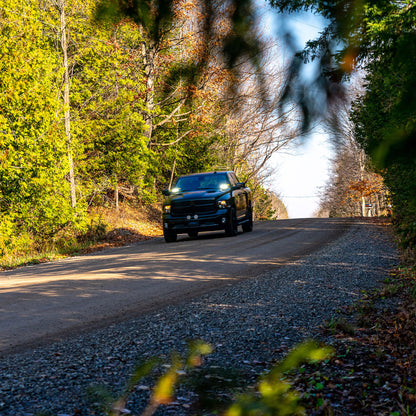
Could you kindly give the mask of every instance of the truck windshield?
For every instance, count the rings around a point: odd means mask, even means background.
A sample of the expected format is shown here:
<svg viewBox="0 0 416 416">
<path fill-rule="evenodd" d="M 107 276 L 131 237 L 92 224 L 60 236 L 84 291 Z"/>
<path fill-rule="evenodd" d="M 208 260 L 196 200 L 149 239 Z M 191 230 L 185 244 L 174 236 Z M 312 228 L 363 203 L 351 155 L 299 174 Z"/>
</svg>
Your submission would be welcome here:
<svg viewBox="0 0 416 416">
<path fill-rule="evenodd" d="M 172 192 L 181 192 L 203 190 L 211 189 L 216 190 L 226 190 L 230 188 L 230 184 L 226 175 L 227 174 L 211 174 L 209 175 L 196 175 L 180 177 L 176 182 L 172 188 Z"/>
</svg>

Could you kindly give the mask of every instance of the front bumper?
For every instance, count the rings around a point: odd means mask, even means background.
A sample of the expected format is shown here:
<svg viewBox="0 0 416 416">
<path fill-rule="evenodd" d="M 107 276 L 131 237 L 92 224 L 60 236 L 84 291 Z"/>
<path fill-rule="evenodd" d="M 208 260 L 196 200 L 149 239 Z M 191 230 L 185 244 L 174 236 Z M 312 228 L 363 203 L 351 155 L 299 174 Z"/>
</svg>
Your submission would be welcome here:
<svg viewBox="0 0 416 416">
<path fill-rule="evenodd" d="M 164 230 L 178 233 L 184 233 L 206 231 L 223 230 L 225 229 L 228 217 L 228 209 L 220 209 L 214 214 L 198 214 L 183 216 L 173 216 L 170 214 L 163 214 L 163 226 Z"/>
</svg>

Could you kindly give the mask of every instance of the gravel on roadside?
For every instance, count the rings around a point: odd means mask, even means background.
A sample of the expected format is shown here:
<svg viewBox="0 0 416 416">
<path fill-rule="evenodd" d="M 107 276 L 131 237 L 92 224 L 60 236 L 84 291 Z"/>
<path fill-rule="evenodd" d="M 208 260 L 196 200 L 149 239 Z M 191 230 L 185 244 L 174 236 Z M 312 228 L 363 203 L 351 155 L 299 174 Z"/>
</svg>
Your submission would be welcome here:
<svg viewBox="0 0 416 416">
<path fill-rule="evenodd" d="M 138 361 L 155 355 L 168 362 L 172 350 L 183 352 L 188 340 L 201 339 L 214 346 L 214 352 L 206 358 L 204 366 L 212 368 L 225 367 L 248 383 L 254 382 L 260 374 L 285 355 L 289 349 L 303 340 L 317 337 L 319 327 L 337 317 L 341 309 L 358 301 L 364 292 L 381 287 L 389 269 L 398 263 L 398 253 L 386 228 L 363 221 L 356 221 L 343 236 L 320 250 L 308 256 L 251 279 L 243 279 L 224 288 L 180 305 L 175 305 L 153 313 L 64 341 L 0 359 L 0 416 L 28 416 L 42 413 L 54 415 L 85 415 L 102 414 L 86 393 L 89 387 L 95 385 L 104 385 L 117 395 L 123 388 Z M 190 389 L 181 388 L 175 403 L 158 409 L 158 414 L 175 415 L 186 415 L 195 397 Z M 140 415 L 148 399 L 150 385 L 145 380 L 136 387 L 126 406 L 126 414 Z"/>
</svg>

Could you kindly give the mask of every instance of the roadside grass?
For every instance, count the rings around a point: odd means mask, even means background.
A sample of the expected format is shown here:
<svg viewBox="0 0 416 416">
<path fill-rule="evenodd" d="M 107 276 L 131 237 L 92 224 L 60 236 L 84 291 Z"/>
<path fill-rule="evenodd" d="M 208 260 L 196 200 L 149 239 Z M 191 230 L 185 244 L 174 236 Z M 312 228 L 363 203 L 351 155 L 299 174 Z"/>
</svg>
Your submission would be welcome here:
<svg viewBox="0 0 416 416">
<path fill-rule="evenodd" d="M 42 263 L 76 255 L 85 254 L 107 248 L 129 244 L 145 240 L 163 235 L 160 223 L 160 212 L 157 206 L 150 205 L 133 206 L 124 203 L 117 212 L 114 208 L 94 208 L 89 213 L 89 225 L 87 231 L 81 235 L 73 235 L 64 230 L 51 240 L 37 243 L 36 239 L 27 235 L 16 248 L 3 254 L 0 258 L 0 270 L 5 270 L 23 266 Z"/>
<path fill-rule="evenodd" d="M 337 332 L 341 332 L 350 335 L 354 335 L 355 333 L 355 327 L 348 322 L 348 321 L 343 318 L 332 318 L 329 322 L 325 322 L 324 324 L 326 329 L 330 330 L 334 335 Z"/>
</svg>

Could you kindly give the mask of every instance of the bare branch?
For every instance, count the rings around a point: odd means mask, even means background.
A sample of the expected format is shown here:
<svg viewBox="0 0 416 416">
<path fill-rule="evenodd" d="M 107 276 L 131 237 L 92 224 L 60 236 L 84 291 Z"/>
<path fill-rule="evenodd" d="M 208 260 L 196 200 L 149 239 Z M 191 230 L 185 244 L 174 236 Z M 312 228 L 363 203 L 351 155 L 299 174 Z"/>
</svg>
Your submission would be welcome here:
<svg viewBox="0 0 416 416">
<path fill-rule="evenodd" d="M 163 144 L 155 143 L 151 143 L 151 147 L 152 146 L 164 147 L 171 146 L 177 143 L 183 139 L 190 133 L 192 132 L 192 130 L 188 130 L 188 131 L 181 135 L 179 138 L 172 142 L 168 143 L 161 143 Z"/>
</svg>

